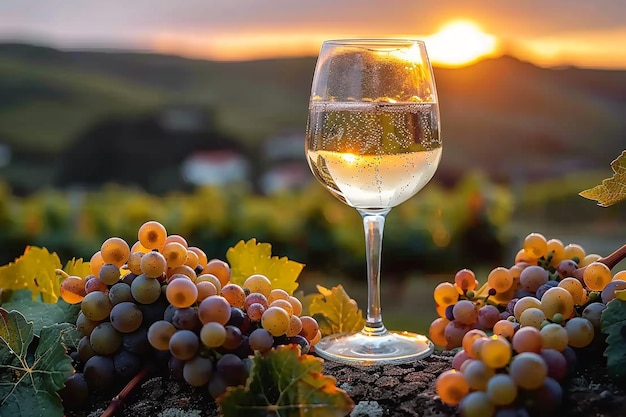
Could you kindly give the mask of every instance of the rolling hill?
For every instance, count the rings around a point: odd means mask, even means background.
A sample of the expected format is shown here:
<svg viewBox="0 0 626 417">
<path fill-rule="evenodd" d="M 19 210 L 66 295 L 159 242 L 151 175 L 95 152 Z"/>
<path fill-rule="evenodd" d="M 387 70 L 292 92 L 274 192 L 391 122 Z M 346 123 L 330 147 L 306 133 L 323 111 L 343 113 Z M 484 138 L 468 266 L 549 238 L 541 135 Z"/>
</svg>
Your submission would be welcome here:
<svg viewBox="0 0 626 417">
<path fill-rule="evenodd" d="M 212 111 L 219 129 L 247 145 L 253 145 L 282 130 L 304 130 L 308 98 L 315 61 L 314 57 L 243 62 L 214 62 L 147 53 L 108 51 L 60 51 L 46 47 L 20 44 L 0 44 L 0 142 L 12 147 L 15 155 L 37 154 L 44 158 L 54 158 L 72 146 L 83 132 L 103 120 L 150 113 L 168 107 L 191 106 Z M 537 67 L 508 56 L 503 56 L 458 69 L 435 68 L 435 74 L 441 106 L 444 153 L 440 171 L 442 177 L 454 178 L 470 169 L 481 169 L 502 180 L 555 176 L 574 169 L 607 168 L 608 164 L 626 145 L 626 72 L 572 68 L 547 69 Z"/>
</svg>

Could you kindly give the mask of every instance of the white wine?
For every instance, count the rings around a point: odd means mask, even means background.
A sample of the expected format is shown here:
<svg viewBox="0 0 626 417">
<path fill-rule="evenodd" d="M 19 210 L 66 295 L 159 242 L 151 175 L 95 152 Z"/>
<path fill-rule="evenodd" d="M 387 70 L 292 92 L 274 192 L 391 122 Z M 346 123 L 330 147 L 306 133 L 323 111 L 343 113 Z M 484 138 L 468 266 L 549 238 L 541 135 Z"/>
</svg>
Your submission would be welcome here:
<svg viewBox="0 0 626 417">
<path fill-rule="evenodd" d="M 394 207 L 410 198 L 425 186 L 433 176 L 441 158 L 442 146 L 439 134 L 438 109 L 435 103 L 343 102 L 321 102 L 311 101 L 307 129 L 307 159 L 315 176 L 335 196 L 352 207 L 366 209 L 381 209 Z"/>
</svg>

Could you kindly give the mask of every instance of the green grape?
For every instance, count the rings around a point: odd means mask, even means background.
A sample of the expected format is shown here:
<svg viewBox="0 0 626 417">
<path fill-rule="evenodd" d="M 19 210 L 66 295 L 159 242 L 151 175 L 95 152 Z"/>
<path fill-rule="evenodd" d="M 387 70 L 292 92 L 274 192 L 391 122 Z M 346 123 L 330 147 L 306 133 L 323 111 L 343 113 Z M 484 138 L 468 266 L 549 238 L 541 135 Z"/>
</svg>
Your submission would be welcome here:
<svg viewBox="0 0 626 417">
<path fill-rule="evenodd" d="M 302 329 L 302 323 L 300 319 L 297 315 L 291 315 L 290 318 L 290 324 L 286 334 L 288 337 L 292 337 L 300 334 L 300 333 Z"/>
<path fill-rule="evenodd" d="M 187 251 L 186 247 L 182 244 L 178 242 L 170 242 L 165 244 L 163 248 L 162 253 L 166 260 L 168 268 L 173 268 L 184 265 L 187 257 Z"/>
<path fill-rule="evenodd" d="M 531 352 L 540 353 L 542 346 L 542 338 L 540 330 L 534 327 L 530 326 L 520 328 L 513 336 L 512 341 L 512 346 L 515 351 L 519 353 L 524 352 Z"/>
<path fill-rule="evenodd" d="M 231 270 L 229 264 L 221 260 L 217 259 L 211 259 L 207 264 L 205 268 L 203 269 L 202 274 L 209 274 L 213 275 L 218 278 L 221 284 L 217 291 L 220 291 L 223 286 L 229 284 L 231 274 Z"/>
<path fill-rule="evenodd" d="M 60 294 L 62 299 L 69 304 L 77 304 L 81 302 L 86 295 L 85 286 L 85 281 L 81 278 L 77 276 L 69 276 L 61 282 L 60 289 Z"/>
<path fill-rule="evenodd" d="M 580 305 L 584 304 L 584 297 L 585 299 L 584 289 L 581 283 L 578 279 L 571 277 L 567 277 L 558 282 L 558 286 L 567 290 L 571 295 L 573 301 L 575 305 Z"/>
<path fill-rule="evenodd" d="M 210 296 L 217 295 L 217 290 L 214 284 L 210 282 L 206 281 L 202 281 L 200 282 L 196 282 L 196 286 L 198 294 L 197 297 L 196 302 L 200 302 L 206 298 Z"/>
<path fill-rule="evenodd" d="M 267 297 L 269 296 L 272 289 L 272 285 L 270 280 L 264 275 L 260 274 L 253 274 L 244 281 L 243 288 L 248 289 L 250 293 L 259 293 Z"/>
<path fill-rule="evenodd" d="M 188 246 L 188 252 L 192 252 L 196 255 L 197 259 L 197 267 L 204 269 L 208 263 L 208 259 L 206 254 L 203 250 L 199 248 L 194 246 L 190 246 L 189 248 Z"/>
<path fill-rule="evenodd" d="M 135 331 L 131 333 L 123 334 L 122 341 L 122 345 L 124 349 L 130 352 L 135 353 L 139 355 L 145 355 L 150 349 L 150 343 L 148 339 L 148 331 L 145 327 L 141 327 Z"/>
<path fill-rule="evenodd" d="M 269 304 L 266 296 L 260 293 L 253 292 L 248 295 L 247 295 L 245 300 L 244 303 L 244 308 L 246 311 L 248 310 L 250 305 L 255 304 L 253 303 L 261 304 L 264 308 L 265 309 L 269 307 Z"/>
<path fill-rule="evenodd" d="M 586 254 L 585 250 L 581 245 L 575 244 L 569 244 L 564 247 L 564 251 L 565 259 L 571 260 L 578 259 L 577 264 L 585 258 Z"/>
<path fill-rule="evenodd" d="M 461 345 L 462 347 L 469 357 L 475 358 L 472 348 L 474 341 L 480 338 L 487 337 L 487 334 L 483 330 L 477 329 L 472 329 L 467 332 L 463 337 Z"/>
<path fill-rule="evenodd" d="M 231 306 L 225 298 L 221 296 L 215 295 L 216 296 L 211 296 L 203 300 L 198 307 L 198 315 L 202 324 L 206 324 L 210 322 L 215 322 L 224 325 L 229 321 L 231 313 Z"/>
<path fill-rule="evenodd" d="M 58 393 L 62 401 L 64 409 L 73 410 L 79 409 L 85 406 L 89 399 L 89 390 L 87 382 L 83 374 L 79 372 L 75 372 L 64 381 L 64 386 Z"/>
<path fill-rule="evenodd" d="M 91 389 L 103 391 L 109 389 L 115 382 L 116 376 L 113 358 L 106 356 L 96 355 L 87 360 L 83 368 L 83 374 L 88 384 Z"/>
<path fill-rule="evenodd" d="M 106 356 L 111 355 L 120 348 L 122 341 L 122 334 L 115 329 L 110 322 L 103 322 L 94 328 L 89 337 L 90 343 L 93 349 L 97 354 Z"/>
<path fill-rule="evenodd" d="M 189 330 L 196 331 L 200 329 L 202 325 L 198 316 L 198 312 L 192 307 L 185 308 L 175 308 L 171 321 L 176 328 L 180 330 Z"/>
<path fill-rule="evenodd" d="M 104 265 L 106 262 L 103 260 L 101 251 L 98 251 L 94 253 L 90 259 L 89 264 L 91 272 L 91 274 L 97 277 L 99 275 L 99 271 L 102 265 Z"/>
<path fill-rule="evenodd" d="M 95 351 L 91 345 L 89 336 L 83 336 L 79 341 L 77 348 L 78 355 L 81 362 L 84 363 L 92 357 L 97 355 L 96 351 Z"/>
<path fill-rule="evenodd" d="M 472 270 L 468 269 L 463 269 L 458 271 L 455 275 L 455 284 L 457 288 L 461 289 L 461 291 L 469 290 L 473 290 L 477 288 L 475 274 Z"/>
<path fill-rule="evenodd" d="M 257 322 L 261 320 L 262 316 L 266 309 L 262 304 L 258 303 L 254 303 L 247 307 L 246 312 L 251 321 Z"/>
<path fill-rule="evenodd" d="M 162 276 L 165 272 L 167 266 L 167 262 L 165 258 L 161 253 L 152 251 L 145 254 L 141 257 L 140 266 L 140 270 L 146 277 L 151 278 L 157 278 Z"/>
<path fill-rule="evenodd" d="M 569 291 L 564 288 L 558 286 L 549 289 L 544 293 L 541 299 L 541 309 L 547 318 L 553 318 L 555 314 L 559 313 L 565 318 L 571 317 L 574 312 L 574 301 Z"/>
<path fill-rule="evenodd" d="M 93 321 L 88 319 L 82 311 L 78 315 L 76 321 L 76 328 L 85 336 L 89 336 L 94 328 L 101 322 L 99 321 Z"/>
<path fill-rule="evenodd" d="M 527 296 L 518 300 L 515 304 L 513 311 L 515 318 L 519 321 L 522 313 L 525 309 L 533 307 L 533 308 L 537 308 L 541 309 L 542 303 L 536 298 L 531 296 Z"/>
<path fill-rule="evenodd" d="M 490 272 L 488 276 L 488 283 L 489 287 L 495 289 L 499 293 L 503 293 L 509 290 L 509 289 L 513 283 L 513 279 L 511 274 L 508 268 L 501 267 L 497 267 Z"/>
<path fill-rule="evenodd" d="M 447 370 L 440 374 L 435 381 L 435 385 L 436 391 L 439 396 L 441 401 L 449 405 L 457 405 L 469 392 L 469 386 L 462 373 L 455 370 Z"/>
<path fill-rule="evenodd" d="M 548 271 L 541 267 L 536 265 L 532 265 L 525 268 L 521 271 L 519 281 L 522 288 L 526 290 L 534 293 L 544 284 L 548 282 L 549 278 Z"/>
<path fill-rule="evenodd" d="M 565 327 L 567 334 L 569 345 L 575 348 L 580 348 L 588 346 L 592 341 L 594 337 L 594 327 L 590 321 L 581 317 L 574 317 L 566 322 Z"/>
<path fill-rule="evenodd" d="M 594 327 L 594 328 L 599 330 L 601 327 L 601 317 L 602 313 L 606 307 L 606 305 L 602 303 L 598 302 L 589 303 L 585 308 L 582 313 L 582 317 L 590 321 Z"/>
<path fill-rule="evenodd" d="M 268 303 L 269 304 L 278 299 L 289 300 L 290 295 L 284 290 L 282 289 L 277 288 L 270 291 L 270 295 L 267 297 Z"/>
<path fill-rule="evenodd" d="M 547 240 L 542 234 L 538 233 L 531 233 L 524 239 L 523 248 L 524 251 L 533 257 L 537 259 L 547 255 Z"/>
<path fill-rule="evenodd" d="M 160 223 L 156 221 L 149 221 L 142 224 L 138 230 L 138 239 L 142 246 L 149 250 L 156 249 L 160 250 L 164 246 L 167 236 L 167 232 L 165 227 Z"/>
<path fill-rule="evenodd" d="M 562 261 L 566 259 L 564 246 L 561 240 L 553 238 L 547 241 L 547 253 L 553 255 L 550 262 L 550 266 L 557 267 L 560 263 Z"/>
<path fill-rule="evenodd" d="M 211 380 L 213 376 L 213 363 L 211 359 L 200 357 L 202 356 L 197 356 L 187 361 L 186 361 L 183 367 L 183 379 L 190 385 L 196 387 L 207 385 Z"/>
<path fill-rule="evenodd" d="M 518 393 L 518 389 L 514 380 L 507 374 L 496 374 L 488 381 L 487 386 L 486 393 L 491 403 L 497 406 L 505 406 L 511 404 L 516 400 Z"/>
<path fill-rule="evenodd" d="M 607 284 L 613 279 L 612 274 L 610 269 L 604 264 L 600 262 L 595 261 L 586 266 L 586 268 L 583 273 L 583 280 L 588 288 L 593 291 L 602 291 Z"/>
<path fill-rule="evenodd" d="M 493 377 L 495 373 L 494 369 L 487 366 L 481 360 L 469 359 L 462 364 L 462 372 L 468 385 L 471 390 L 479 390 L 484 391 L 486 390 L 488 381 Z"/>
<path fill-rule="evenodd" d="M 496 369 L 505 367 L 511 359 L 512 353 L 511 346 L 507 339 L 499 336 L 492 336 L 483 342 L 480 351 L 480 358 L 488 367 Z"/>
<path fill-rule="evenodd" d="M 220 293 L 222 286 L 220 279 L 215 275 L 202 273 L 204 274 L 199 275 L 196 280 L 195 282 L 198 283 L 203 281 L 207 281 L 213 283 L 217 291 L 216 293 Z"/>
<path fill-rule="evenodd" d="M 547 376 L 547 365 L 539 354 L 531 352 L 523 352 L 513 357 L 509 369 L 509 374 L 518 387 L 525 390 L 531 390 L 539 388 L 543 385 Z"/>
<path fill-rule="evenodd" d="M 268 307 L 277 307 L 283 309 L 288 315 L 290 318 L 293 314 L 293 309 L 292 305 L 288 300 L 278 299 L 270 303 Z"/>
<path fill-rule="evenodd" d="M 114 305 L 110 313 L 110 322 L 116 330 L 122 333 L 130 333 L 136 330 L 141 326 L 143 318 L 143 314 L 140 308 L 133 302 L 126 301 L 118 304 Z"/>
<path fill-rule="evenodd" d="M 542 344 L 543 348 L 550 349 L 554 349 L 559 351 L 563 351 L 567 347 L 568 343 L 568 334 L 564 327 L 555 323 L 551 323 L 546 325 L 542 328 L 540 332 L 542 337 Z"/>
<path fill-rule="evenodd" d="M 302 314 L 303 307 L 302 304 L 298 298 L 294 296 L 290 296 L 288 300 L 292 306 L 292 311 L 294 315 L 299 316 Z"/>
<path fill-rule="evenodd" d="M 161 294 L 161 284 L 158 280 L 150 278 L 143 274 L 136 276 L 132 282 L 131 287 L 131 292 L 133 297 L 138 303 L 145 304 L 151 304 L 157 301 Z"/>
<path fill-rule="evenodd" d="M 166 272 L 167 282 L 171 282 L 173 280 L 177 278 L 181 278 L 182 276 L 186 277 L 195 283 L 197 279 L 197 274 L 192 268 L 187 265 L 181 265 L 173 268 L 169 268 Z"/>
<path fill-rule="evenodd" d="M 118 237 L 111 237 L 106 240 L 102 245 L 100 252 L 103 260 L 106 263 L 114 264 L 119 268 L 123 266 L 127 261 L 129 257 L 130 253 L 130 248 L 126 241 Z"/>
<path fill-rule="evenodd" d="M 244 303 L 246 299 L 246 294 L 243 289 L 243 288 L 236 284 L 231 283 L 222 287 L 220 294 L 223 297 L 228 301 L 231 306 L 240 308 L 244 308 Z"/>
<path fill-rule="evenodd" d="M 271 333 L 266 330 L 262 328 L 258 328 L 251 332 L 248 339 L 250 347 L 253 351 L 258 351 L 263 353 L 271 349 L 274 343 L 274 339 Z"/>
<path fill-rule="evenodd" d="M 208 322 L 202 326 L 200 333 L 200 338 L 203 344 L 209 348 L 216 348 L 222 345 L 226 339 L 226 331 L 225 326 L 218 322 Z"/>
<path fill-rule="evenodd" d="M 96 291 L 87 294 L 81 303 L 81 310 L 85 316 L 87 318 L 92 321 L 100 321 L 104 320 L 108 317 L 112 307 L 112 306 L 107 293 Z"/>
<path fill-rule="evenodd" d="M 279 336 L 285 334 L 289 328 L 290 322 L 289 316 L 287 312 L 283 309 L 279 307 L 269 307 L 265 311 L 262 316 L 261 323 L 262 327 L 270 332 L 274 336 Z"/>
<path fill-rule="evenodd" d="M 102 282 L 108 285 L 112 285 L 116 283 L 120 280 L 121 275 L 120 268 L 113 264 L 108 263 L 103 265 L 100 269 L 99 273 L 99 277 Z"/>
<path fill-rule="evenodd" d="M 434 299 L 437 305 L 446 306 L 455 304 L 459 298 L 459 294 L 454 285 L 447 282 L 443 282 L 436 286 L 433 293 Z"/>
<path fill-rule="evenodd" d="M 127 262 L 127 266 L 129 271 L 135 275 L 139 275 L 144 272 L 141 269 L 141 261 L 145 253 L 146 252 L 134 251 L 131 247 L 131 253 Z"/>
<path fill-rule="evenodd" d="M 519 323 L 522 327 L 527 326 L 531 326 L 537 329 L 541 329 L 541 324 L 546 320 L 546 316 L 542 310 L 538 308 L 532 307 L 524 310 L 520 316 Z"/>
<path fill-rule="evenodd" d="M 166 288 L 166 296 L 168 301 L 174 306 L 178 308 L 185 308 L 189 307 L 195 303 L 198 296 L 198 290 L 195 283 L 190 280 L 185 275 L 185 278 L 176 279 L 170 282 L 169 283 Z"/>
<path fill-rule="evenodd" d="M 515 324 L 508 320 L 503 319 L 496 322 L 493 328 L 493 334 L 504 337 L 510 340 L 513 336 L 515 332 Z"/>
<path fill-rule="evenodd" d="M 111 287 L 108 294 L 110 302 L 114 306 L 122 302 L 130 302 L 134 301 L 132 294 L 130 285 L 123 282 L 118 282 Z"/>
<path fill-rule="evenodd" d="M 170 337 L 169 344 L 169 349 L 172 355 L 178 359 L 183 360 L 189 360 L 196 356 L 200 347 L 200 341 L 197 335 L 193 331 L 187 330 L 178 330 Z"/>
<path fill-rule="evenodd" d="M 495 406 L 489 399 L 486 393 L 481 391 L 473 391 L 463 398 L 459 404 L 459 411 L 462 417 L 492 417 L 495 412 Z"/>
<path fill-rule="evenodd" d="M 164 320 L 159 320 L 150 325 L 147 335 L 148 340 L 151 346 L 156 349 L 165 351 L 169 350 L 169 342 L 171 337 L 177 330 L 172 323 L 168 322 Z"/>
<path fill-rule="evenodd" d="M 436 345 L 441 346 L 447 346 L 447 341 L 445 337 L 445 329 L 447 325 L 450 321 L 448 319 L 439 317 L 434 320 L 431 324 L 429 328 L 429 337 L 432 342 Z"/>
<path fill-rule="evenodd" d="M 592 263 L 599 261 L 601 259 L 601 255 L 593 253 L 591 254 L 587 254 L 579 263 L 579 267 L 583 268 L 591 264 Z"/>
</svg>

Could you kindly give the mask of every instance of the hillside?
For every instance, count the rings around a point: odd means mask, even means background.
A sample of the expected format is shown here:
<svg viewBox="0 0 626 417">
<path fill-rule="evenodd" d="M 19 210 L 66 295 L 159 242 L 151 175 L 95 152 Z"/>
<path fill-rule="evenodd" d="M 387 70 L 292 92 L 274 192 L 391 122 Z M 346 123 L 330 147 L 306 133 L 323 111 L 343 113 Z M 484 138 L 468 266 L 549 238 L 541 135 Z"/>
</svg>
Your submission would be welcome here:
<svg viewBox="0 0 626 417">
<path fill-rule="evenodd" d="M 196 60 L 148 53 L 60 51 L 44 47 L 14 44 L 0 44 L 0 142 L 9 145 L 16 155 L 37 153 L 44 158 L 61 154 L 86 130 L 102 120 L 148 113 L 165 107 L 188 106 L 214 111 L 219 129 L 246 144 L 254 144 L 279 131 L 289 129 L 304 130 L 307 104 L 315 57 L 227 63 Z M 440 173 L 453 178 L 469 169 L 484 169 L 502 180 L 556 175 L 569 170 L 583 168 L 604 168 L 623 148 L 626 129 L 626 71 L 608 71 L 571 68 L 545 69 L 506 56 L 459 69 L 435 68 L 441 106 L 444 153 Z"/>
</svg>

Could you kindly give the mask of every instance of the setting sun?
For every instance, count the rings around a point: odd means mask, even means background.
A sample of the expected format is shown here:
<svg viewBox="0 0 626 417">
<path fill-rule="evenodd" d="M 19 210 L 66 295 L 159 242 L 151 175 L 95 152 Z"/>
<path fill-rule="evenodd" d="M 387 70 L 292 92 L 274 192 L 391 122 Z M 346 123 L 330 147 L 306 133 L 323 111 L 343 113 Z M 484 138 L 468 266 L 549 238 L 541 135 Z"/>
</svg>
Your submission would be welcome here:
<svg viewBox="0 0 626 417">
<path fill-rule="evenodd" d="M 497 41 L 494 36 L 484 33 L 475 23 L 465 20 L 457 20 L 444 25 L 438 32 L 430 36 L 426 39 L 426 43 L 429 50 L 429 55 L 433 63 L 445 66 L 456 67 L 470 64 L 481 58 L 492 55 L 497 51 Z"/>
</svg>

